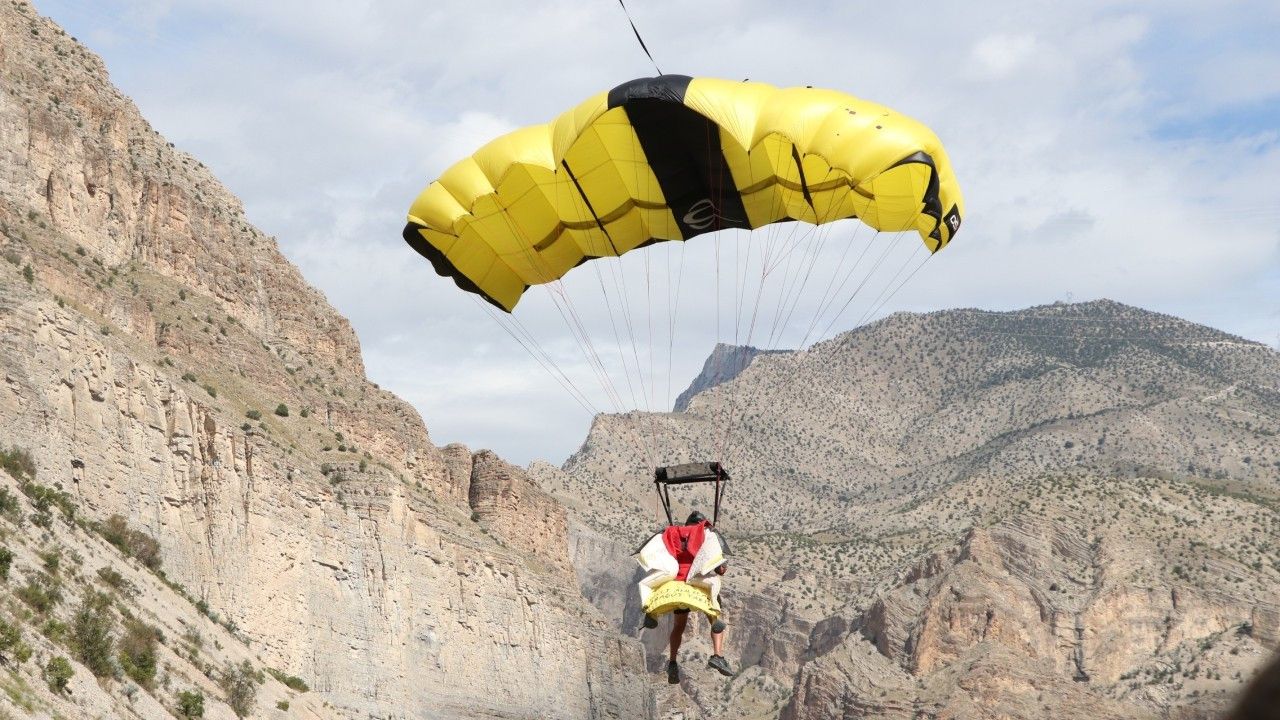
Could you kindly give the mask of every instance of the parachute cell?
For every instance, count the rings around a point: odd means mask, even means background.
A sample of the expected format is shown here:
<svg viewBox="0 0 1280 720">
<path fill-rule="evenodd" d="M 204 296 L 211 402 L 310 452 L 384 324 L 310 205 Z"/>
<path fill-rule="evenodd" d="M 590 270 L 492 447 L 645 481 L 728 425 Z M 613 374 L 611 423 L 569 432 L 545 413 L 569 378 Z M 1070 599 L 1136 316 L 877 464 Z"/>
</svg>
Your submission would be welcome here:
<svg viewBox="0 0 1280 720">
<path fill-rule="evenodd" d="M 944 248 L 959 227 L 964 205 L 945 152 L 936 136 L 922 124 L 877 105 L 838 92 L 811 88 L 777 88 L 766 84 L 668 75 L 632 81 L 589 99 L 548 124 L 523 129 L 498 138 L 446 171 L 417 197 L 410 210 L 403 238 L 441 274 L 509 313 L 529 286 L 553 282 L 586 260 L 619 255 L 658 241 L 684 241 L 703 233 L 730 228 L 752 229 L 791 219 L 817 224 L 855 217 L 879 231 L 917 230 L 930 252 Z"/>
</svg>

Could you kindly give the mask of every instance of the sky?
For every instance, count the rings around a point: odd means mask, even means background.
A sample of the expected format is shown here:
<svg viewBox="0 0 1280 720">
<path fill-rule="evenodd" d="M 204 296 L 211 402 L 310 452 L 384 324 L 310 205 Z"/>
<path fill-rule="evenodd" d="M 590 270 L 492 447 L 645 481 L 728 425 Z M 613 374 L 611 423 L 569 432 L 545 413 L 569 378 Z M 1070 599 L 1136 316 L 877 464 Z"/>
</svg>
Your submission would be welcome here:
<svg viewBox="0 0 1280 720">
<path fill-rule="evenodd" d="M 971 308 L 997 311 L 1106 298 L 1201 323 L 1280 348 L 1280 42 L 1280 4 L 1270 0 L 1081 0 L 1071 3 L 1016 0 L 905 3 L 631 0 L 520 2 L 496 0 L 34 0 L 35 7 L 104 59 L 112 80 L 166 139 L 199 159 L 244 203 L 246 214 L 354 326 L 360 338 L 368 377 L 418 408 L 435 443 L 493 449 L 510 462 L 562 462 L 582 444 L 595 412 L 668 409 L 718 341 L 796 349 L 894 312 Z M 501 317 L 433 272 L 400 238 L 408 206 L 446 168 L 502 133 L 544 122 L 600 91 L 660 72 L 831 88 L 887 106 L 927 124 L 943 141 L 965 196 L 965 221 L 954 242 L 934 257 L 860 227 L 824 226 L 808 262 L 841 280 L 840 240 L 893 251 L 846 308 L 842 295 L 810 290 L 804 302 L 755 311 L 760 255 L 741 254 L 755 240 L 727 237 L 574 272 L 572 288 L 530 290 L 512 318 Z M 598 329 L 583 344 L 556 310 L 559 291 Z M 630 315 L 619 325 L 607 293 Z M 654 59 L 640 49 L 628 13 Z"/>
</svg>

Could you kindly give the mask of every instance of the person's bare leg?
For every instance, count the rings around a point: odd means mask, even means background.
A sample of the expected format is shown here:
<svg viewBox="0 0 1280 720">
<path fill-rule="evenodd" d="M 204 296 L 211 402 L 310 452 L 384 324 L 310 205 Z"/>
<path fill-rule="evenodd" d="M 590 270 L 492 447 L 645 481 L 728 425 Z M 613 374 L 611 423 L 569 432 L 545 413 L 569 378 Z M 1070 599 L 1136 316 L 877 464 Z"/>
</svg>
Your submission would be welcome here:
<svg viewBox="0 0 1280 720">
<path fill-rule="evenodd" d="M 686 613 L 673 613 L 673 624 L 669 640 L 670 651 L 669 655 L 669 659 L 672 663 L 676 661 L 678 649 L 682 643 L 683 634 L 686 627 L 689 615 Z"/>
<path fill-rule="evenodd" d="M 732 676 L 732 670 L 723 656 L 723 640 L 724 632 L 723 625 L 718 632 L 714 629 L 716 627 L 713 620 L 711 636 L 713 651 L 712 657 L 708 661 L 708 666 L 718 671 L 723 675 L 728 676 Z"/>
</svg>

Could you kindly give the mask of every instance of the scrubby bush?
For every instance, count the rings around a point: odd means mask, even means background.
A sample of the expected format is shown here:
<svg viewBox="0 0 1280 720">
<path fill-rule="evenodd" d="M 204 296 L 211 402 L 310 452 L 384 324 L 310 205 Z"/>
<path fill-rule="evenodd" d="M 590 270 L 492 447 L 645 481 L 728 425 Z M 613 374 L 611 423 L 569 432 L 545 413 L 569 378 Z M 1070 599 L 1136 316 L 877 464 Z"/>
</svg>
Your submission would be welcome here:
<svg viewBox="0 0 1280 720">
<path fill-rule="evenodd" d="M 34 479 L 36 475 L 36 468 L 34 460 L 29 451 L 17 447 L 10 449 L 0 448 L 0 467 L 16 479 L 20 480 L 27 479 Z"/>
<path fill-rule="evenodd" d="M 298 677 L 287 675 L 283 672 L 274 668 L 267 668 L 267 672 L 272 675 L 275 679 L 291 689 L 300 692 L 309 692 L 309 687 L 305 681 Z"/>
<path fill-rule="evenodd" d="M 256 698 L 257 688 L 265 679 L 260 671 L 255 671 L 250 661 L 246 660 L 237 665 L 229 662 L 224 668 L 219 679 L 219 684 L 226 694 L 226 701 L 238 717 L 245 717 L 252 711 Z"/>
<path fill-rule="evenodd" d="M 119 641 L 118 659 L 122 668 L 129 677 L 143 687 L 149 689 L 153 687 L 157 668 L 156 646 L 162 637 L 160 630 L 140 620 L 130 619 L 124 622 L 124 632 Z"/>
<path fill-rule="evenodd" d="M 112 659 L 113 654 L 115 621 L 111 611 L 111 601 L 110 596 L 91 589 L 85 596 L 72 619 L 71 628 L 71 640 L 75 657 L 97 677 L 106 677 L 113 674 Z"/>
<path fill-rule="evenodd" d="M 69 660 L 61 655 L 50 659 L 45 666 L 45 677 L 51 690 L 56 693 L 63 693 L 69 681 L 74 675 L 74 670 Z"/>
<path fill-rule="evenodd" d="M 204 715 L 204 698 L 203 694 L 197 691 L 189 691 L 185 690 L 178 693 L 178 706 L 177 711 L 182 718 L 202 718 Z"/>
<path fill-rule="evenodd" d="M 289 415 L 289 411 L 287 405 L 281 402 L 274 411 L 276 415 L 282 417 L 286 417 Z"/>
<path fill-rule="evenodd" d="M 31 608 L 42 614 L 46 614 L 62 600 L 61 591 L 56 581 L 46 574 L 40 573 L 30 579 L 27 585 L 16 590 L 14 594 Z"/>
<path fill-rule="evenodd" d="M 153 537 L 144 532 L 130 528 L 127 522 L 122 516 L 115 514 L 97 527 L 103 538 L 126 554 L 135 558 L 145 566 L 152 570 L 158 570 L 162 564 L 159 542 Z"/>
<path fill-rule="evenodd" d="M 38 514 L 47 515 L 53 506 L 57 506 L 63 515 L 69 520 L 74 519 L 77 507 L 71 495 L 61 489 L 60 482 L 53 489 L 34 482 L 28 481 L 22 485 L 22 491 L 31 501 Z"/>
<path fill-rule="evenodd" d="M 21 642 L 21 629 L 19 625 L 2 620 L 0 620 L 0 656 L 8 656 L 13 648 Z"/>
</svg>

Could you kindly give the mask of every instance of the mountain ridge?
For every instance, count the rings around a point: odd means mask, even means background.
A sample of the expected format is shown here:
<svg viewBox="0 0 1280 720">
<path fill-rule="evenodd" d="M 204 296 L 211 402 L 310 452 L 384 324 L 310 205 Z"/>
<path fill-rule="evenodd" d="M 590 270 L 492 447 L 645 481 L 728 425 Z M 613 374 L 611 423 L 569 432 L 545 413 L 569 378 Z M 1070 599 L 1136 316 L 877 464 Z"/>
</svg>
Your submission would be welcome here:
<svg viewBox="0 0 1280 720">
<path fill-rule="evenodd" d="M 721 525 L 737 554 L 727 580 L 739 620 L 731 623 L 729 654 L 741 656 L 747 681 L 733 684 L 728 704 L 699 693 L 701 713 L 711 717 L 750 697 L 752 682 L 783 688 L 773 701 L 782 717 L 912 717 L 922 709 L 950 717 L 1039 717 L 1050 710 L 1024 691 L 1028 685 L 1077 717 L 1138 717 L 1221 712 L 1238 686 L 1280 641 L 1280 615 L 1271 591 L 1280 578 L 1272 550 L 1280 545 L 1280 402 L 1280 355 L 1268 347 L 1159 313 L 1106 300 L 996 313 L 972 309 L 898 313 L 796 353 L 757 358 L 735 379 L 694 397 L 685 413 L 598 416 L 583 447 L 560 470 L 540 469 L 534 476 L 584 521 L 616 537 L 641 536 L 653 528 L 651 484 L 623 426 L 640 422 L 666 444 L 648 452 L 675 462 L 715 459 L 715 429 L 733 425 L 739 431 Z M 807 635 L 808 655 L 770 649 L 762 628 Z M 651 659 L 661 654 L 661 630 L 645 639 Z M 636 619 L 621 608 L 620 628 L 635 627 Z M 726 408 L 740 408 L 737 416 L 710 416 Z M 579 579 L 604 585 L 587 571 Z"/>
</svg>

